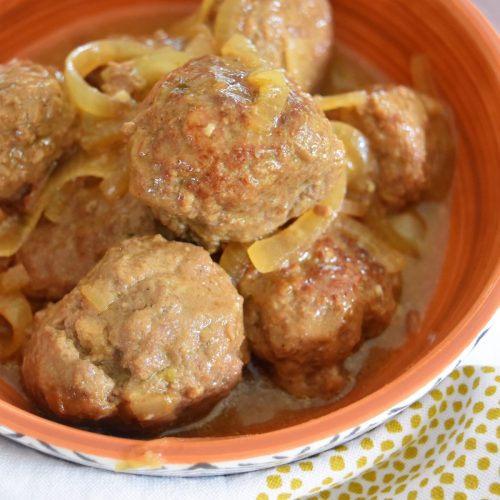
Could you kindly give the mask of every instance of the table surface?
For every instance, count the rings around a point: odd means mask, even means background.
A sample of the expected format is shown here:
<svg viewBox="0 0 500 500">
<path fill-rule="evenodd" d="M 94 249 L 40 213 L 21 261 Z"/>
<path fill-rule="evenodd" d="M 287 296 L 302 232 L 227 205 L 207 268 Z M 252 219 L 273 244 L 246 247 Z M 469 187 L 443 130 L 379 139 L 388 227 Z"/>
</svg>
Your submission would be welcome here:
<svg viewBox="0 0 500 500">
<path fill-rule="evenodd" d="M 497 319 L 488 333 L 465 361 L 466 364 L 477 365 L 498 365 L 500 349 L 500 314 L 497 314 Z M 7 486 L 9 481 L 19 483 L 16 489 L 20 494 L 19 498 L 45 498 L 42 492 L 34 492 L 29 477 L 20 482 L 19 478 L 8 474 L 9 468 L 6 462 L 0 460 L 0 484 Z M 17 446 L 0 438 L 0 453 L 3 446 L 15 455 L 15 460 L 22 461 L 24 465 L 28 461 L 33 461 L 33 474 L 44 473 L 36 466 L 36 452 Z M 477 0 L 475 2 L 488 17 L 498 30 L 500 26 L 500 0 Z M 102 479 L 102 471 L 85 470 L 84 479 L 80 473 L 78 479 L 91 482 Z M 69 470 L 72 466 L 61 462 L 58 466 L 58 473 L 64 475 L 66 479 L 61 478 L 64 482 L 72 474 Z M 55 493 L 60 486 L 53 483 L 46 483 L 47 490 Z M 149 479 L 136 477 L 136 482 L 147 481 Z M 166 489 L 165 498 L 169 497 Z M 0 488 L 0 499 L 3 498 Z M 204 492 L 200 491 L 200 499 Z M 66 468 L 68 474 L 64 474 Z"/>
</svg>

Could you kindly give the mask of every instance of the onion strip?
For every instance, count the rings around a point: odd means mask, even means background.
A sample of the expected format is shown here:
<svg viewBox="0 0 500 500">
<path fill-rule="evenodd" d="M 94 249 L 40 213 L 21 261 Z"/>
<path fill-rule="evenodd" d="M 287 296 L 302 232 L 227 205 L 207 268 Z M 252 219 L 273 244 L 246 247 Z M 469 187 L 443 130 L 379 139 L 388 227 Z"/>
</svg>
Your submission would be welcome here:
<svg viewBox="0 0 500 500">
<path fill-rule="evenodd" d="M 214 35 L 219 47 L 222 47 L 231 37 L 235 32 L 242 31 L 240 25 L 244 15 L 243 4 L 242 0 L 224 0 L 219 8 L 214 27 Z"/>
<path fill-rule="evenodd" d="M 240 34 L 235 34 L 221 47 L 221 55 L 225 57 L 234 57 L 250 68 L 258 68 L 264 66 L 264 61 L 259 55 L 255 46 L 248 38 Z"/>
<path fill-rule="evenodd" d="M 191 59 L 191 56 L 185 52 L 179 51 L 172 47 L 167 46 L 156 50 L 132 61 L 134 69 L 146 82 L 146 86 L 150 86 L 155 83 L 166 74 L 183 65 Z"/>
<path fill-rule="evenodd" d="M 231 278 L 234 284 L 237 284 L 241 279 L 246 269 L 250 264 L 247 252 L 247 245 L 240 243 L 229 243 L 224 249 L 220 259 L 219 264 Z"/>
<path fill-rule="evenodd" d="M 114 174 L 115 169 L 110 168 L 112 161 L 109 156 L 104 154 L 100 156 L 90 159 L 83 155 L 79 155 L 63 166 L 50 178 L 42 189 L 38 198 L 31 212 L 25 215 L 17 215 L 10 217 L 0 224 L 0 257 L 8 257 L 14 255 L 29 237 L 42 215 L 45 209 L 51 201 L 54 195 L 68 182 L 81 177 L 96 177 L 104 179 Z"/>
<path fill-rule="evenodd" d="M 112 61 L 119 62 L 143 56 L 155 50 L 142 43 L 125 40 L 102 40 L 83 45 L 78 47 L 68 55 L 65 65 L 65 81 L 68 92 L 72 100 L 78 108 L 89 114 L 105 118 L 115 117 L 123 108 L 126 100 L 122 94 L 114 97 L 106 95 L 86 82 L 85 77 L 95 69 Z"/>
<path fill-rule="evenodd" d="M 322 111 L 330 111 L 342 108 L 357 107 L 365 105 L 368 99 L 368 93 L 365 91 L 355 91 L 336 95 L 326 96 L 315 96 L 315 100 Z"/>
<path fill-rule="evenodd" d="M 328 197 L 319 204 L 306 212 L 285 229 L 270 237 L 253 243 L 247 250 L 249 258 L 256 269 L 263 274 L 278 270 L 285 264 L 287 260 L 300 250 L 315 241 L 328 227 L 340 209 L 346 192 L 347 176 L 346 170 L 344 167 L 339 178 Z"/>
<path fill-rule="evenodd" d="M 424 219 L 414 209 L 413 210 L 393 215 L 387 218 L 368 220 L 369 225 L 375 229 L 377 233 L 381 235 L 385 242 L 386 242 L 399 251 L 414 258 L 419 258 L 421 254 L 421 246 L 426 234 L 426 224 Z"/>
<path fill-rule="evenodd" d="M 368 139 L 357 129 L 345 123 L 337 121 L 330 121 L 334 134 L 343 142 L 346 155 L 348 186 L 351 188 L 355 187 L 358 182 L 365 179 L 370 169 L 370 164 L 373 160 Z"/>
<path fill-rule="evenodd" d="M 248 75 L 247 80 L 249 84 L 257 88 L 259 92 L 254 105 L 252 120 L 252 127 L 256 132 L 261 133 L 269 132 L 276 127 L 279 118 L 287 103 L 290 89 L 283 70 L 281 69 L 274 69 L 272 70 L 263 69 L 254 71 Z"/>
<path fill-rule="evenodd" d="M 5 271 L 0 274 L 0 294 L 4 295 L 21 290 L 27 286 L 30 282 L 30 278 L 25 268 L 22 264 L 18 264 L 9 268 Z"/>
<path fill-rule="evenodd" d="M 0 295 L 0 314 L 10 325 L 12 329 L 12 333 L 9 339 L 4 340 L 0 334 L 0 361 L 5 361 L 17 354 L 23 345 L 27 329 L 31 326 L 33 317 L 31 307 L 29 303 L 22 293 L 16 292 L 4 295 Z"/>
</svg>

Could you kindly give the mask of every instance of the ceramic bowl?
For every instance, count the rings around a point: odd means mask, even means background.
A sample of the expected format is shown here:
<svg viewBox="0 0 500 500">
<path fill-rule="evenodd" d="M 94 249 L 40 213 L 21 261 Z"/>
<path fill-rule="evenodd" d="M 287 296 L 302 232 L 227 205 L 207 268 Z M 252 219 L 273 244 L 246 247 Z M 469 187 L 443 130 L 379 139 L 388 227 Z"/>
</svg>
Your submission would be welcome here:
<svg viewBox="0 0 500 500">
<path fill-rule="evenodd" d="M 396 82 L 410 84 L 409 61 L 414 53 L 426 53 L 432 64 L 437 85 L 454 112 L 458 135 L 458 148 L 455 180 L 452 190 L 450 235 L 443 272 L 423 325 L 422 334 L 372 368 L 369 376 L 360 382 L 341 407 L 327 415 L 290 427 L 262 434 L 224 438 L 171 438 L 143 441 L 99 435 L 56 423 L 31 413 L 25 399 L 8 385 L 0 382 L 0 433 L 13 440 L 52 455 L 82 464 L 114 470 L 130 459 L 146 457 L 133 472 L 158 475 L 207 475 L 248 471 L 288 462 L 320 452 L 360 435 L 411 404 L 449 373 L 471 348 L 484 331 L 500 302 L 500 211 L 499 206 L 500 166 L 500 46 L 497 34 L 471 3 L 465 0 L 421 0 L 415 3 L 404 0 L 334 0 L 337 40 L 371 62 Z M 195 8 L 186 2 L 115 0 L 57 1 L 4 0 L 0 6 L 0 60 L 4 61 L 19 54 L 36 54 L 43 40 L 65 29 L 67 34 L 59 49 L 63 53 L 80 41 L 74 33 L 98 34 L 99 19 L 128 11 L 135 25 L 134 11 L 148 11 L 154 18 L 157 10 Z"/>
</svg>

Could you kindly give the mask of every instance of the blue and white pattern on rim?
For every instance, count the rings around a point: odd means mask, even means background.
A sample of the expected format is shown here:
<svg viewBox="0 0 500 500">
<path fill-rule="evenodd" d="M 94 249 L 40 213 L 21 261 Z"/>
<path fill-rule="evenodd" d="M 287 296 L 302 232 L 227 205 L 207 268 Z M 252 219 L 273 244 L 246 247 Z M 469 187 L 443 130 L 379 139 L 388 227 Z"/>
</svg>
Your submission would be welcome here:
<svg viewBox="0 0 500 500">
<path fill-rule="evenodd" d="M 345 443 L 375 428 L 405 409 L 428 392 L 445 378 L 458 366 L 489 330 L 489 324 L 459 357 L 442 371 L 441 374 L 408 398 L 401 401 L 395 406 L 369 420 L 361 425 L 348 429 L 343 432 L 312 443 L 305 447 L 286 450 L 275 455 L 260 456 L 249 460 L 191 464 L 165 464 L 157 468 L 136 468 L 121 471 L 126 473 L 156 476 L 167 476 L 192 477 L 221 475 L 255 471 L 266 468 L 285 464 L 312 456 Z M 87 454 L 55 446 L 51 444 L 14 431 L 0 424 L 0 435 L 20 444 L 60 459 L 87 466 L 115 471 L 120 462 L 110 458 Z"/>
</svg>

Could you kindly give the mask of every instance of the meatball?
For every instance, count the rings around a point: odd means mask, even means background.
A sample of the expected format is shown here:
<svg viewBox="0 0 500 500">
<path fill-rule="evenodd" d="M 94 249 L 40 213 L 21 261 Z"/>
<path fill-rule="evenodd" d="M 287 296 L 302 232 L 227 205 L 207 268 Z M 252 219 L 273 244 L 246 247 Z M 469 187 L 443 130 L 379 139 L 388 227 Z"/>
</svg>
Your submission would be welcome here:
<svg viewBox="0 0 500 500">
<path fill-rule="evenodd" d="M 277 383 L 293 395 L 328 398 L 340 390 L 348 379 L 341 366 L 342 361 L 353 352 L 363 338 L 378 335 L 388 324 L 396 307 L 400 283 L 400 274 L 391 274 L 334 223 L 323 236 L 306 251 L 278 271 L 262 275 L 253 270 L 248 271 L 240 283 L 240 291 L 245 299 L 244 311 L 246 332 L 251 349 L 258 357 L 267 362 Z"/>
<path fill-rule="evenodd" d="M 447 157 L 452 143 L 450 126 L 444 108 L 432 99 L 404 86 L 387 86 L 377 85 L 368 89 L 368 100 L 363 106 L 335 111 L 334 115 L 337 119 L 350 123 L 364 133 L 369 139 L 379 164 L 377 179 L 377 189 L 378 197 L 389 210 L 397 211 L 412 203 L 418 202 L 426 192 L 435 189 L 435 179 L 443 178 L 443 173 L 449 169 Z"/>
<path fill-rule="evenodd" d="M 328 121 L 309 95 L 303 93 L 288 80 L 289 94 L 276 126 L 258 132 L 253 125 L 261 110 L 257 107 L 259 90 L 248 83 L 249 70 L 236 61 L 208 56 L 192 61 L 172 72 L 156 85 L 145 102 L 144 108 L 135 119 L 135 129 L 130 138 L 130 189 L 132 194 L 151 207 L 160 221 L 180 238 L 193 240 L 214 251 L 224 241 L 250 242 L 270 233 L 290 219 L 299 215 L 315 203 L 325 197 L 339 177 L 344 159 L 343 145 L 335 136 Z"/>
<path fill-rule="evenodd" d="M 69 294 L 60 301 L 37 314 L 33 331 L 26 345 L 22 368 L 24 383 L 37 402 L 58 417 L 69 421 L 91 423 L 99 420 L 119 428 L 149 431 L 158 430 L 185 418 L 194 418 L 225 396 L 240 380 L 243 363 L 243 333 L 242 300 L 224 272 L 203 249 L 186 243 L 169 242 L 159 236 L 128 239 L 108 251 L 104 257 Z"/>
<path fill-rule="evenodd" d="M 32 62 L 15 60 L 0 66 L 0 200 L 14 201 L 26 194 L 46 177 L 53 166 L 54 161 L 60 156 L 71 141 L 70 129 L 74 118 L 74 111 L 62 87 L 60 75 Z"/>
<path fill-rule="evenodd" d="M 241 33 L 253 42 L 261 56 L 274 67 L 285 68 L 291 78 L 305 90 L 312 90 L 321 79 L 329 59 L 333 43 L 333 16 L 329 0 L 240 0 L 236 2 L 232 0 L 220 0 L 216 3 L 215 24 L 217 28 L 217 17 L 227 3 L 234 4 L 239 2 L 238 16 L 232 26 L 232 31 L 227 36 L 237 32 Z"/>
<path fill-rule="evenodd" d="M 78 282 L 102 257 L 108 248 L 130 237 L 155 234 L 155 223 L 150 210 L 128 194 L 119 200 L 107 198 L 98 187 L 85 187 L 81 181 L 77 181 L 67 187 L 60 202 L 64 207 L 55 223 L 43 218 L 17 254 L 17 261 L 24 265 L 30 278 L 30 285 L 25 291 L 29 297 L 50 300 L 57 300 L 75 287 Z"/>
</svg>

